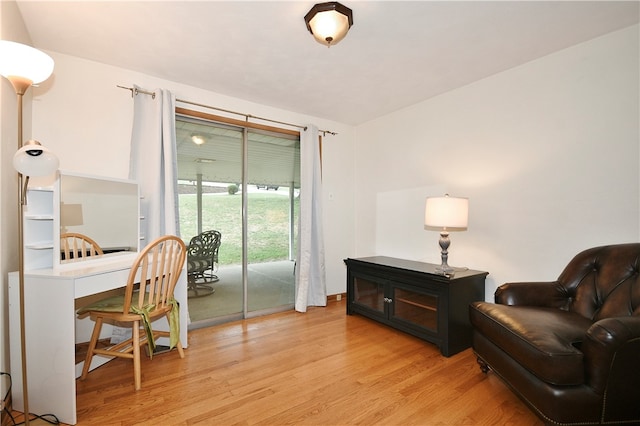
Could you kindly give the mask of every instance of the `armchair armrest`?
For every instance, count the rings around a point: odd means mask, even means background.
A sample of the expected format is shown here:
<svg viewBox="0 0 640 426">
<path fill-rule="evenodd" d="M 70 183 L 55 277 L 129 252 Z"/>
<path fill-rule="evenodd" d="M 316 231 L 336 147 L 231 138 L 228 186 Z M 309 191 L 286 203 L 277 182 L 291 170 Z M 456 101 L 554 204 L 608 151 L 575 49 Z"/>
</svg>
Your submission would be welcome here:
<svg viewBox="0 0 640 426">
<path fill-rule="evenodd" d="M 498 287 L 494 295 L 495 303 L 507 305 L 516 305 L 533 306 L 561 308 L 565 307 L 568 301 L 568 297 L 563 287 L 559 285 L 557 281 L 551 282 L 524 282 L 506 283 Z"/>
<path fill-rule="evenodd" d="M 591 387 L 597 392 L 602 393 L 606 388 L 613 389 L 640 389 L 640 374 L 637 367 L 637 355 L 640 351 L 640 317 L 636 316 L 607 318 L 597 321 L 589 328 L 581 348 L 584 355 L 586 379 Z"/>
</svg>

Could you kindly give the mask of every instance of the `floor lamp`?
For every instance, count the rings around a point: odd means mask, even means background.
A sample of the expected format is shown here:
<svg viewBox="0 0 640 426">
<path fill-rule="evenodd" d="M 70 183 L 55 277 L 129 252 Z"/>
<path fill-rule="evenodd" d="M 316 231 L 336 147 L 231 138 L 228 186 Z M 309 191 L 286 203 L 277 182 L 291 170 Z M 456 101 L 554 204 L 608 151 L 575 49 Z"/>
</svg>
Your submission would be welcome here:
<svg viewBox="0 0 640 426">
<path fill-rule="evenodd" d="M 13 161 L 14 166 L 18 172 L 18 247 L 19 269 L 20 317 L 21 357 L 23 401 L 25 424 L 29 425 L 28 391 L 25 329 L 24 280 L 23 214 L 26 201 L 26 192 L 29 176 L 45 176 L 54 172 L 58 167 L 58 158 L 36 141 L 28 141 L 23 147 L 23 95 L 30 86 L 46 80 L 52 73 L 54 64 L 53 59 L 46 54 L 36 49 L 26 45 L 10 41 L 0 40 L 0 74 L 10 81 L 17 95 L 18 117 L 18 150 L 15 155 Z"/>
</svg>

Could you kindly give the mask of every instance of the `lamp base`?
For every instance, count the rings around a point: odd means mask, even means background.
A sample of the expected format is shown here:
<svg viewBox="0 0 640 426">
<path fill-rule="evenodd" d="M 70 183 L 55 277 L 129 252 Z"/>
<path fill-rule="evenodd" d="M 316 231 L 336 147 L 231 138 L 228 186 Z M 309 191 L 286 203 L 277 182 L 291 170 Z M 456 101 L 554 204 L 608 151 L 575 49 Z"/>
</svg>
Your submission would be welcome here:
<svg viewBox="0 0 640 426">
<path fill-rule="evenodd" d="M 441 265 L 435 268 L 436 272 L 437 273 L 448 277 L 452 277 L 454 276 L 456 272 L 462 272 L 467 271 L 470 269 L 467 267 L 452 267 L 448 265 Z"/>
<path fill-rule="evenodd" d="M 448 248 L 450 244 L 449 234 L 446 230 L 442 230 L 440 234 L 439 244 L 441 249 L 441 265 L 436 268 L 436 273 L 444 275 L 450 277 L 454 276 L 455 272 L 461 272 L 469 269 L 465 267 L 452 267 L 448 265 Z"/>
<path fill-rule="evenodd" d="M 437 267 L 436 268 L 436 272 L 440 273 L 444 275 L 449 274 L 451 274 L 455 272 L 455 269 L 452 267 L 444 264 Z"/>
</svg>

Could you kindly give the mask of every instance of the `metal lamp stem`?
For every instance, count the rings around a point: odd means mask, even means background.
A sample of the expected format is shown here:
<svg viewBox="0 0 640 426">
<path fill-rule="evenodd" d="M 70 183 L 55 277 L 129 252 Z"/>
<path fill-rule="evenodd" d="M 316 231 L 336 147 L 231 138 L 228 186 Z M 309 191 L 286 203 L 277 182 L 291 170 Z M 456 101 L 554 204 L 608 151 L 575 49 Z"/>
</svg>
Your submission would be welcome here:
<svg viewBox="0 0 640 426">
<path fill-rule="evenodd" d="M 24 262 L 24 239 L 23 220 L 24 206 L 26 202 L 26 186 L 28 183 L 28 177 L 25 179 L 21 173 L 18 173 L 18 258 L 19 267 L 18 270 L 19 277 L 20 315 L 19 317 L 20 323 L 21 355 L 23 406 L 25 421 L 25 426 L 30 424 L 29 414 L 28 393 L 27 362 L 25 327 L 26 323 L 25 318 L 25 297 Z M 17 94 L 18 112 L 18 151 L 22 145 L 23 130 L 22 128 L 23 120 L 23 96 L 26 89 L 21 85 L 17 85 L 12 81 Z"/>
</svg>

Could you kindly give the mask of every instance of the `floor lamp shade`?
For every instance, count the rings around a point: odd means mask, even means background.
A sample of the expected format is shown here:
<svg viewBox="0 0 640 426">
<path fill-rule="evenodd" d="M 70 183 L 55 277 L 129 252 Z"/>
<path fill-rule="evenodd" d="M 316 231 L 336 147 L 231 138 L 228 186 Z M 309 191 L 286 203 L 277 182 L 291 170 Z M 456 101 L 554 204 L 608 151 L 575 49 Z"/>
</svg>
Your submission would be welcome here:
<svg viewBox="0 0 640 426">
<path fill-rule="evenodd" d="M 57 156 L 47 148 L 43 146 L 37 141 L 33 140 L 28 140 L 15 154 L 13 160 L 14 168 L 20 173 L 25 176 L 29 176 L 34 177 L 51 175 L 59 166 L 59 161 Z"/>
<path fill-rule="evenodd" d="M 19 94 L 24 92 L 30 85 L 37 84 L 46 80 L 52 74 L 54 67 L 54 61 L 50 56 L 43 52 L 30 46 L 15 42 L 3 40 L 0 41 L 0 74 L 11 81 Z"/>
</svg>

